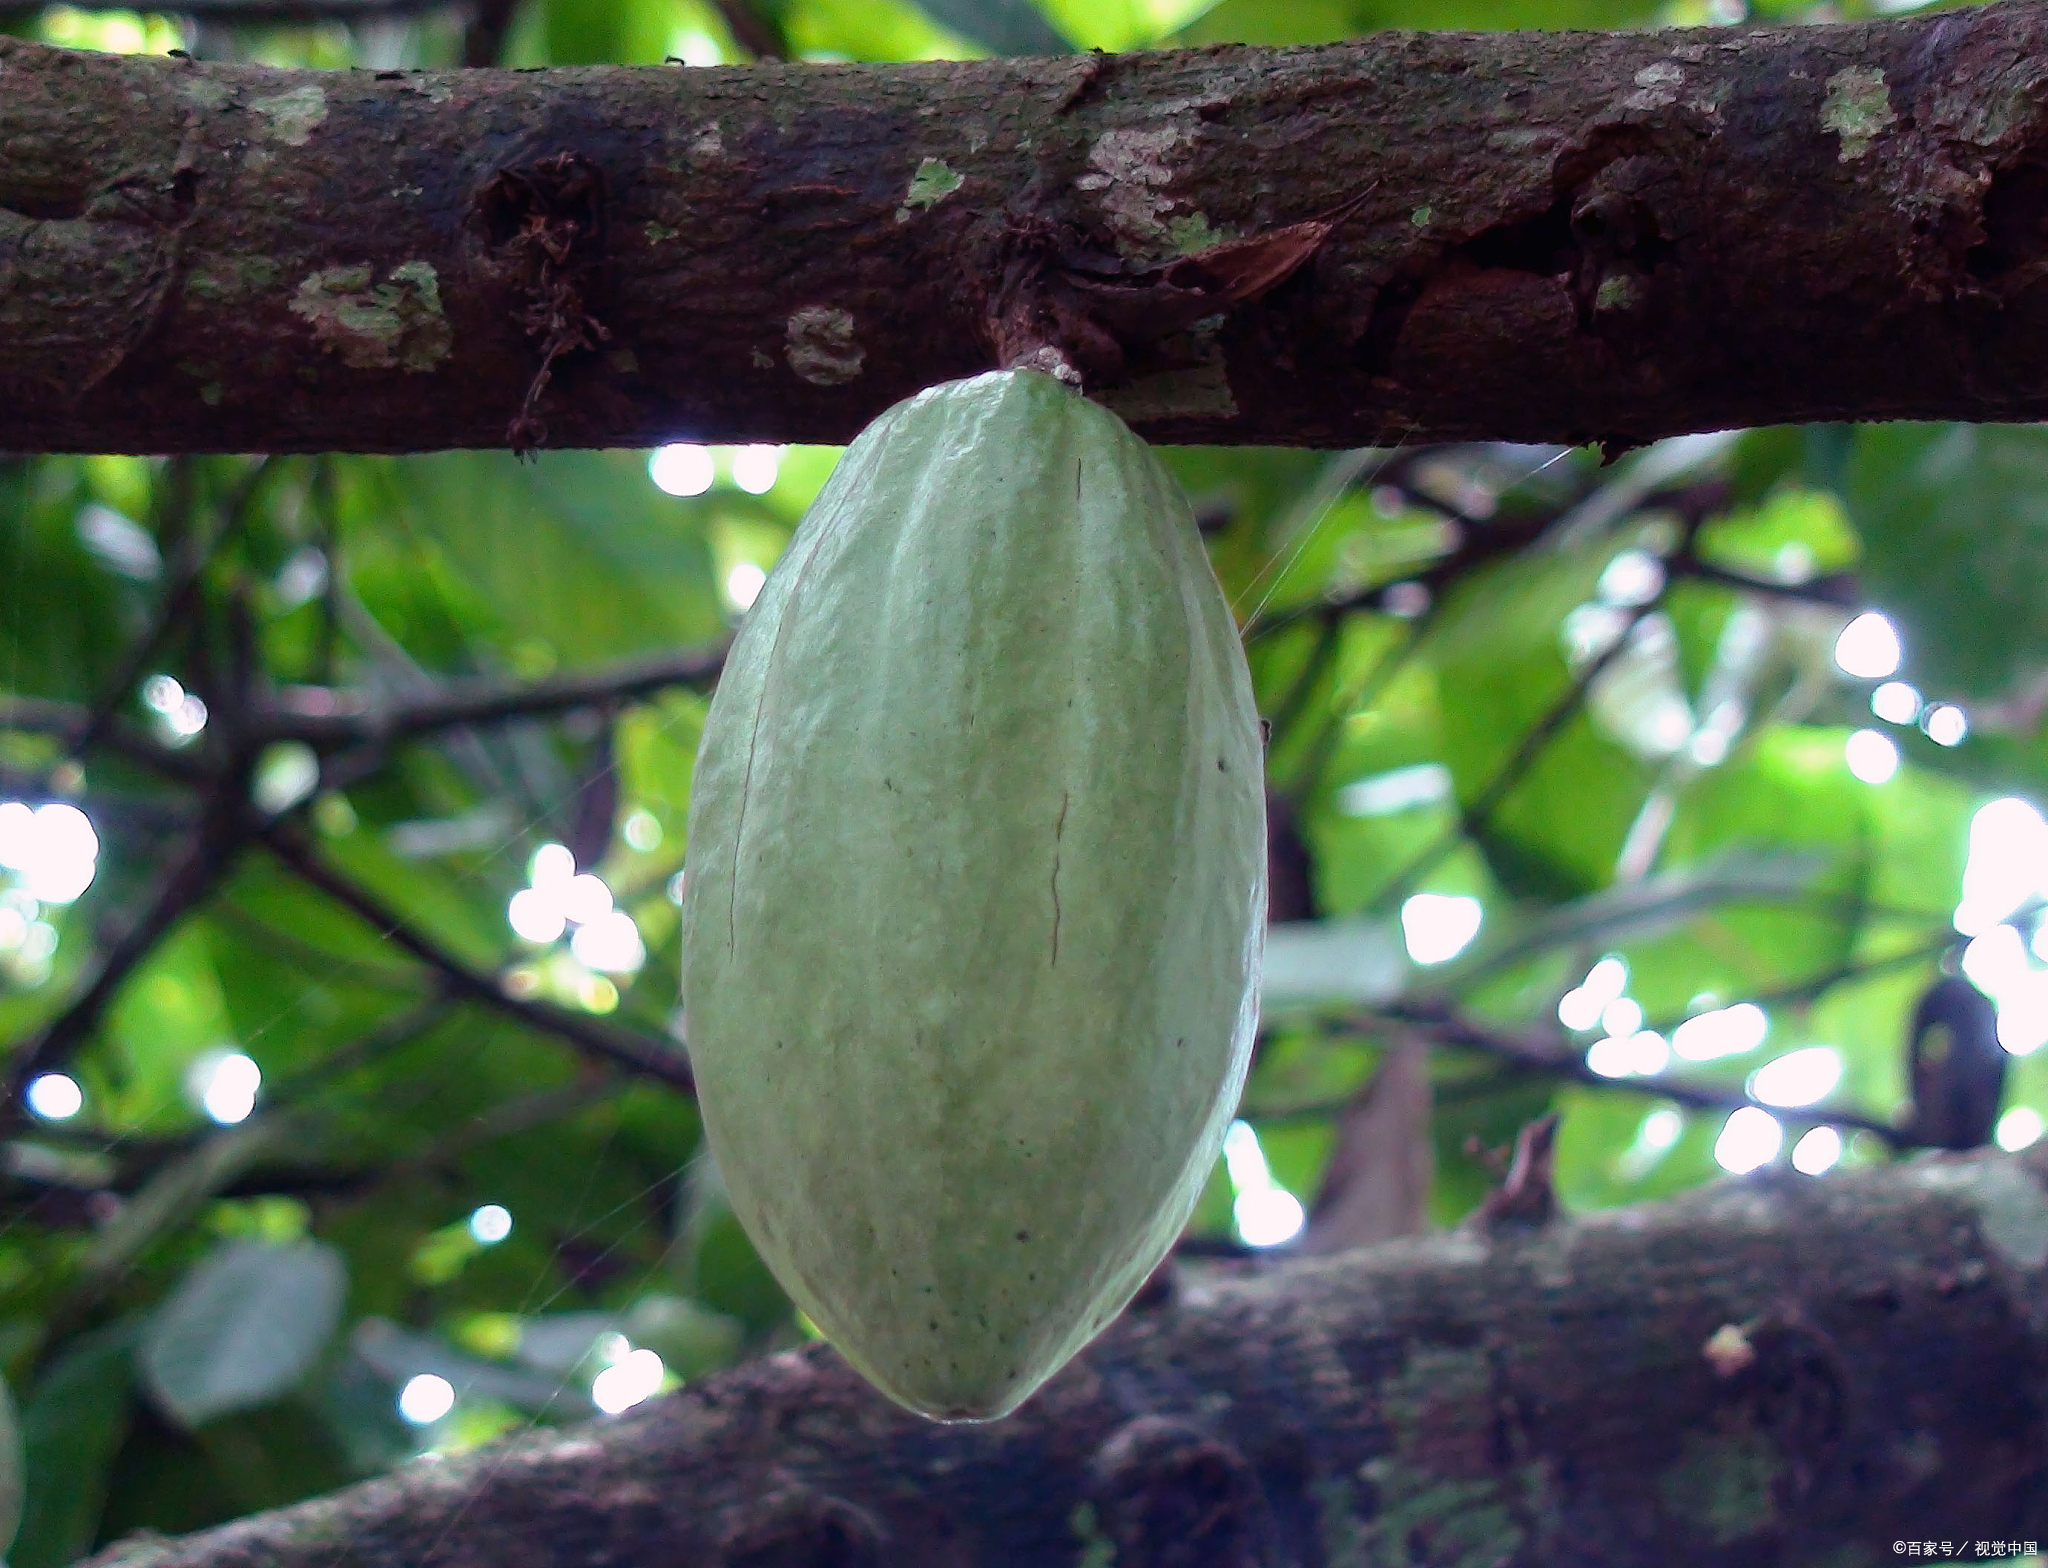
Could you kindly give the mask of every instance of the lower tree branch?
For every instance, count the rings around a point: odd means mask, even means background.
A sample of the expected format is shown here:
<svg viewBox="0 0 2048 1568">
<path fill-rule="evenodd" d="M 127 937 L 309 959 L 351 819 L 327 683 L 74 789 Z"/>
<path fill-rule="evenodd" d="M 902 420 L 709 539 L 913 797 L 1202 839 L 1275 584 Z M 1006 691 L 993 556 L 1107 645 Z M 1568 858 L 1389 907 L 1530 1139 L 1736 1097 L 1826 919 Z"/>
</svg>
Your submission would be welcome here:
<svg viewBox="0 0 2048 1568">
<path fill-rule="evenodd" d="M 92 1568 L 345 1568 L 435 1563 L 527 1568 L 826 1563 L 894 1568 L 1377 1564 L 1600 1568 L 1657 1562 L 1764 1568 L 1795 1562 L 1889 1562 L 1895 1541 L 2048 1538 L 2048 1203 L 2042 1158 L 1940 1156 L 1819 1180 L 1787 1175 L 1724 1181 L 1664 1204 L 1531 1226 L 1505 1222 L 1208 1283 L 1185 1263 L 1152 1308 L 1132 1311 L 1013 1418 L 982 1426 L 936 1426 L 889 1407 L 823 1345 L 763 1359 L 611 1421 L 514 1440 L 180 1540 L 137 1540 L 93 1560 Z"/>
<path fill-rule="evenodd" d="M 1850 418 L 2038 419 L 2048 414 L 2048 295 L 2034 171 L 2048 160 L 2048 4 L 2013 2 L 1853 25 L 1590 33 L 1386 34 L 1312 50 L 1234 48 L 914 64 L 328 72 L 70 52 L 0 38 L 0 450 L 282 451 L 503 447 L 523 410 L 561 446 L 651 445 L 668 439 L 844 441 L 895 399 L 993 364 L 993 298 L 1023 246 L 1033 295 L 1098 394 L 1155 440 L 1343 446 L 1450 439 L 1639 443 L 1674 432 Z M 1207 253 L 1340 212 L 1314 257 L 1265 296 L 1228 310 Z M 566 287 L 577 331 L 537 342 L 527 326 Z M 568 272 L 535 262 L 534 233 L 575 237 Z M 545 361 L 548 391 L 524 409 Z"/>
</svg>

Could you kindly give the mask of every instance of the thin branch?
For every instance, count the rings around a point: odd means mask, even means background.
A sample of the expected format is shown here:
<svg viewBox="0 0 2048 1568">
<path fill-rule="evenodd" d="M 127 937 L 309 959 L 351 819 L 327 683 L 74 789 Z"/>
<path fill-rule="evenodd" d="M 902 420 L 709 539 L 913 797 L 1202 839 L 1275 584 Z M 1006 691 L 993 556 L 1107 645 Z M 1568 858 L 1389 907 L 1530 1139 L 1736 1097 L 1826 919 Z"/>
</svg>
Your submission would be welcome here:
<svg viewBox="0 0 2048 1568">
<path fill-rule="evenodd" d="M 456 1124 L 422 1149 L 393 1160 L 357 1166 L 342 1164 L 287 1160 L 253 1166 L 220 1190 L 219 1196 L 233 1198 L 277 1195 L 358 1198 L 395 1184 L 437 1174 L 466 1152 L 499 1139 L 539 1127 L 615 1097 L 629 1080 L 623 1074 L 607 1073 L 517 1096 Z"/>
<path fill-rule="evenodd" d="M 1521 782 L 1549 744 L 1579 711 L 1596 680 L 1627 650 L 1634 631 L 1661 603 L 1661 598 L 1633 609 L 1616 639 L 1589 663 L 1537 722 L 1525 731 L 1513 752 L 1464 811 L 1458 824 L 1416 855 L 1375 896 L 1376 905 L 1387 906 L 1403 898 L 1412 887 L 1472 833 L 1481 830 L 1508 794 Z"/>
<path fill-rule="evenodd" d="M 359 886 L 325 865 L 298 832 L 282 824 L 262 831 L 263 844 L 289 870 L 373 927 L 381 936 L 440 974 L 449 990 L 495 1010 L 527 1026 L 565 1040 L 587 1054 L 667 1085 L 683 1094 L 694 1094 L 694 1081 L 683 1055 L 673 1048 L 551 1004 L 514 998 L 506 993 L 495 977 L 474 971 Z"/>
<path fill-rule="evenodd" d="M 174 456 L 167 466 L 158 487 L 158 541 L 173 543 L 166 586 L 148 625 L 132 644 L 84 723 L 67 744 L 74 757 L 88 751 L 112 725 L 174 622 L 190 608 L 205 569 L 223 533 L 193 527 L 198 481 L 191 458 Z M 267 470 L 270 460 L 262 459 L 256 472 Z M 245 486 L 243 496 L 254 493 Z"/>
<path fill-rule="evenodd" d="M 189 832 L 197 820 L 196 813 L 184 805 L 147 796 L 93 789 L 78 795 L 56 788 L 48 770 L 22 770 L 0 765 L 0 799 L 16 799 L 36 803 L 66 799 L 82 806 L 97 828 L 114 827 L 160 838 Z"/>
<path fill-rule="evenodd" d="M 1838 985 L 1928 963 L 1938 959 L 1956 945 L 1958 938 L 1951 932 L 1945 931 L 1923 945 L 1879 958 L 1838 965 L 1810 979 L 1748 998 L 1760 1007 L 1795 1005 L 1814 1000 Z M 1666 1033 L 1676 1028 L 1682 1019 L 1652 1022 L 1645 1026 Z"/>
<path fill-rule="evenodd" d="M 94 1030 L 104 1012 L 130 974 L 147 959 L 161 938 L 216 889 L 233 865 L 248 835 L 238 802 L 209 812 L 196 838 L 166 872 L 145 909 L 107 949 L 86 985 L 15 1057 L 7 1078 L 6 1100 L 0 1107 L 0 1130 L 21 1120 L 26 1088 L 35 1077 L 61 1068 Z"/>
<path fill-rule="evenodd" d="M 451 682 L 419 696 L 379 702 L 352 692 L 316 687 L 284 688 L 256 721 L 257 732 L 270 740 L 301 740 L 321 750 L 353 745 L 383 745 L 443 730 L 611 705 L 675 686 L 698 686 L 716 681 L 727 651 L 720 647 L 659 654 L 621 662 L 598 670 L 529 683 Z"/>
<path fill-rule="evenodd" d="M 1274 745 L 1284 748 L 1334 661 L 1342 642 L 1342 621 L 1336 617 L 1323 620 L 1318 630 L 1316 641 L 1277 707 L 1272 719 Z"/>
<path fill-rule="evenodd" d="M 1581 1054 L 1556 1037 L 1494 1029 L 1472 1022 L 1446 1002 L 1391 1003 L 1353 1014 L 1334 1025 L 1335 1034 L 1373 1036 L 1394 1025 L 1424 1030 L 1435 1043 L 1485 1053 L 1560 1078 L 1598 1088 L 1614 1089 L 1666 1099 L 1697 1109 L 1728 1111 L 1751 1106 L 1798 1125 L 1828 1125 L 1872 1133 L 1896 1151 L 1918 1146 L 1910 1134 L 1884 1121 L 1857 1111 L 1817 1106 L 1787 1107 L 1768 1105 L 1737 1089 L 1656 1076 L 1612 1078 L 1591 1071 Z"/>
<path fill-rule="evenodd" d="M 49 1225 L 66 1223 L 55 1211 L 68 1197 L 85 1223 L 84 1199 L 93 1192 L 134 1193 L 149 1185 L 163 1169 L 187 1160 L 219 1132 L 213 1127 L 174 1137 L 77 1137 L 59 1128 L 38 1128 L 33 1138 L 0 1146 L 0 1171 L 33 1194 L 25 1204 L 7 1211 L 8 1222 L 31 1217 Z M 280 1082 L 266 1092 L 264 1114 L 268 1119 L 302 1101 L 307 1092 L 410 1042 L 449 1014 L 454 1004 L 445 996 L 435 996 L 382 1022 L 363 1035 L 339 1047 L 306 1070 Z M 219 1192 L 224 1197 L 356 1190 L 386 1179 L 381 1169 L 341 1169 L 316 1161 L 296 1158 L 246 1171 Z M 22 1152 L 40 1149 L 44 1157 Z"/>
<path fill-rule="evenodd" d="M 475 68 L 492 67 L 501 64 L 505 43 L 517 6 L 517 0 L 473 0 L 470 17 L 463 30 L 462 59 L 463 65 Z"/>
<path fill-rule="evenodd" d="M 750 0 L 714 0 L 716 9 L 736 44 L 762 62 L 787 58 L 791 52 L 780 25 L 768 17 Z"/>
<path fill-rule="evenodd" d="M 1753 577 L 1704 561 L 1690 550 L 1676 555 L 1666 563 L 1671 576 L 1732 588 L 1747 593 L 1837 608 L 1853 608 L 1863 601 L 1855 573 L 1844 572 L 1831 574 L 1800 583 L 1783 582 Z"/>
<path fill-rule="evenodd" d="M 410 966 L 376 964 L 344 957 L 284 930 L 239 906 L 230 890 L 209 909 L 210 919 L 239 933 L 270 956 L 291 963 L 303 969 L 333 971 L 346 966 L 349 985 L 404 996 L 418 996 L 423 985 L 418 971 Z"/>
<path fill-rule="evenodd" d="M 68 755 L 78 754 L 94 717 L 81 705 L 44 698 L 21 696 L 0 696 L 0 729 L 55 737 Z M 196 754 L 178 751 L 117 718 L 95 737 L 107 750 L 175 782 L 189 785 L 205 783 L 212 775 Z"/>
<path fill-rule="evenodd" d="M 319 1062 L 277 1084 L 267 1096 L 273 1105 L 288 1105 L 300 1101 L 309 1090 L 319 1087 L 371 1063 L 385 1055 L 408 1044 L 435 1027 L 452 1012 L 453 1002 L 444 992 L 429 997 L 371 1028 L 364 1034 L 328 1052 Z"/>
<path fill-rule="evenodd" d="M 1452 584 L 1493 561 L 1515 553 L 1533 543 L 1569 512 L 1569 508 L 1517 517 L 1465 523 L 1432 498 L 1415 495 L 1419 507 L 1446 515 L 1447 520 L 1460 525 L 1461 536 L 1456 548 L 1416 571 L 1329 599 L 1311 600 L 1274 613 L 1249 635 L 1267 636 L 1303 619 L 1337 620 L 1356 612 L 1380 610 L 1389 589 L 1400 584 L 1415 584 L 1428 590 L 1433 605 Z"/>
</svg>

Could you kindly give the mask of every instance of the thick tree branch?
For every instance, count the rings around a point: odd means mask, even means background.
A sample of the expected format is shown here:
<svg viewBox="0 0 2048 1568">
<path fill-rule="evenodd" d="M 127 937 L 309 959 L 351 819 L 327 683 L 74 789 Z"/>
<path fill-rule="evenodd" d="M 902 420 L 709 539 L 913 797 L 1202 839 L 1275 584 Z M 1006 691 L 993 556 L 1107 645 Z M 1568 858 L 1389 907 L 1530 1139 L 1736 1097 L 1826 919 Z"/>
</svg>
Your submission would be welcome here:
<svg viewBox="0 0 2048 1568">
<path fill-rule="evenodd" d="M 1020 277 L 1104 395 L 1155 439 L 1341 445 L 1463 437 L 1635 443 L 1676 431 L 1841 418 L 2040 419 L 2048 409 L 2048 256 L 2036 170 L 2048 159 L 2048 5 L 2026 1 L 1862 25 L 1614 34 L 1385 35 L 1330 47 L 889 65 L 328 73 L 76 54 L 0 39 L 0 448 L 24 450 L 400 450 L 505 444 L 546 351 L 527 329 L 569 287 L 586 347 L 560 351 L 537 412 L 557 445 L 647 444 L 664 439 L 843 441 L 894 398 L 991 364 L 993 292 Z M 1193 329 L 1219 285 L 1196 251 L 1313 218 L 1361 198 L 1305 267 L 1262 299 Z M 564 262 L 539 264 L 535 233 L 575 237 Z"/>
<path fill-rule="evenodd" d="M 530 1568 L 779 1563 L 1039 1568 L 1048 1563 L 1239 1565 L 1514 1563 L 1519 1568 L 1890 1560 L 1895 1539 L 2048 1538 L 2048 1203 L 2040 1160 L 1938 1156 L 1847 1176 L 1732 1180 L 1653 1206 L 1531 1227 L 1505 1224 L 1255 1272 L 1240 1283 L 1204 1287 L 1186 1267 L 1161 1304 L 1127 1317 L 1013 1418 L 983 1426 L 935 1426 L 888 1407 L 823 1346 L 758 1361 L 612 1422 L 529 1437 L 181 1540 L 136 1542 L 93 1561 L 102 1568 L 354 1568 L 427 1561 Z"/>
</svg>

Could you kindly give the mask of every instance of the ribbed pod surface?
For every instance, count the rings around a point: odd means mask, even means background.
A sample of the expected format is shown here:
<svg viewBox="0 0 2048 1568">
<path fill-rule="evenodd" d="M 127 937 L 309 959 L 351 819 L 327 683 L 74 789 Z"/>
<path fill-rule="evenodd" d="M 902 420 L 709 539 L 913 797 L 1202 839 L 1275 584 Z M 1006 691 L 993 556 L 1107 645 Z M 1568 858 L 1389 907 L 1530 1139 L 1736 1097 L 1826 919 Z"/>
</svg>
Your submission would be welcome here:
<svg viewBox="0 0 2048 1568">
<path fill-rule="evenodd" d="M 1040 374 L 1020 370 L 935 387 L 884 413 L 847 451 L 763 589 L 731 653 L 707 722 L 692 792 L 684 919 L 686 1024 L 707 1133 L 738 1215 L 783 1286 L 853 1364 L 893 1399 L 940 1419 L 992 1418 L 1013 1408 L 1118 1313 L 1186 1224 L 1239 1094 L 1252 1040 L 1265 895 L 1261 737 L 1237 631 L 1175 481 L 1118 418 Z"/>
</svg>

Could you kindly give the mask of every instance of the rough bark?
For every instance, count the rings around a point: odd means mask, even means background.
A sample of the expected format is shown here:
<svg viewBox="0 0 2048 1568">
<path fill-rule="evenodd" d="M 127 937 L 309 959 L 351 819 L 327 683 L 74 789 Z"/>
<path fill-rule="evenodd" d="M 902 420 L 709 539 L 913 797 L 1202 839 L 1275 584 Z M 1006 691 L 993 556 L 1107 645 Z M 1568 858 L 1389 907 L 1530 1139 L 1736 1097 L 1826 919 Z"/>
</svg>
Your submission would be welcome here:
<svg viewBox="0 0 2048 1568">
<path fill-rule="evenodd" d="M 552 375 L 531 412 L 552 445 L 644 444 L 671 438 L 843 441 L 894 398 L 991 363 L 991 316 L 1005 276 L 1049 306 L 1094 388 L 1157 440 L 1331 445 L 1464 437 L 1636 441 L 1702 428 L 1849 417 L 2048 417 L 2048 5 L 2030 2 L 1848 26 L 1599 34 L 1382 35 L 1342 45 L 922 64 L 321 73 L 71 53 L 0 38 L 0 447 L 27 450 L 400 450 L 505 444 L 545 358 Z M 1203 310 L 1244 257 L 1187 255 L 1327 214 L 1358 197 L 1324 246 L 1279 287 L 1219 319 Z"/>
<path fill-rule="evenodd" d="M 96 1560 L 101 1568 L 455 1568 L 933 1565 L 1233 1565 L 1746 1565 L 1891 1561 L 1895 1542 L 2048 1539 L 2048 1158 L 1942 1154 L 1855 1175 L 1730 1180 L 1659 1206 L 1403 1242 L 1203 1288 L 1188 1285 L 1126 1318 L 1012 1419 L 980 1427 L 931 1425 L 887 1406 L 822 1346 L 761 1360 L 609 1423 L 529 1437 L 450 1461 L 422 1461 L 366 1486 L 178 1541 L 136 1543 Z"/>
</svg>

